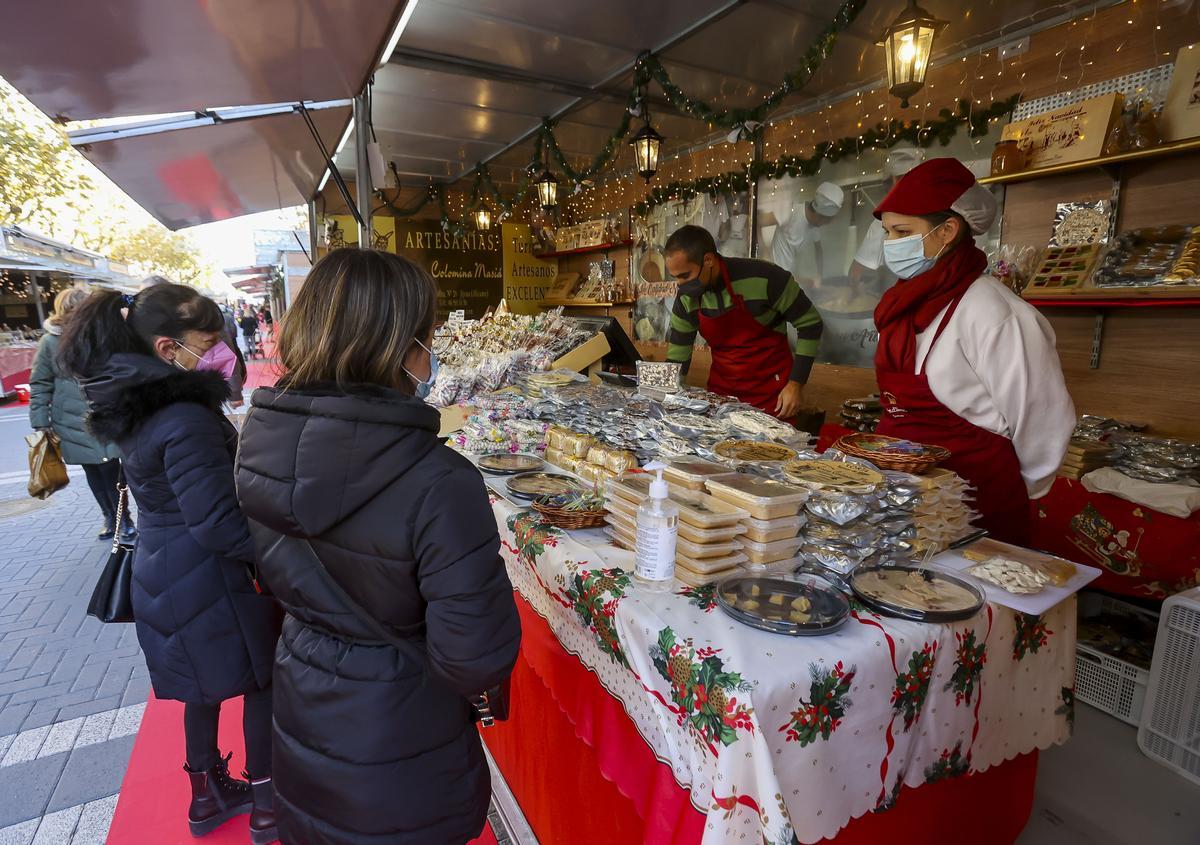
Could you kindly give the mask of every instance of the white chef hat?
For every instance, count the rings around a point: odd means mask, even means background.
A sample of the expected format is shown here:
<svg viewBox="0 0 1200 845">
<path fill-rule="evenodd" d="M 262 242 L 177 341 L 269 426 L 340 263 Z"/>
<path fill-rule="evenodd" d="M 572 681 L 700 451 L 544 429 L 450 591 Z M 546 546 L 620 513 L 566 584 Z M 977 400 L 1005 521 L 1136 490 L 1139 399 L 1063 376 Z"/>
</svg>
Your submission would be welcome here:
<svg viewBox="0 0 1200 845">
<path fill-rule="evenodd" d="M 838 214 L 843 205 L 845 196 L 844 190 L 839 186 L 831 182 L 824 182 L 818 186 L 812 203 L 814 212 L 825 217 L 832 217 Z"/>
<path fill-rule="evenodd" d="M 993 194 L 986 187 L 975 183 L 964 192 L 951 206 L 951 210 L 960 215 L 967 223 L 972 233 L 976 235 L 982 234 L 990 229 L 995 219 L 997 211 L 997 202 Z"/>
<path fill-rule="evenodd" d="M 887 175 L 896 178 L 903 176 L 925 159 L 925 151 L 906 142 L 900 142 L 888 150 L 885 165 L 885 171 Z"/>
</svg>

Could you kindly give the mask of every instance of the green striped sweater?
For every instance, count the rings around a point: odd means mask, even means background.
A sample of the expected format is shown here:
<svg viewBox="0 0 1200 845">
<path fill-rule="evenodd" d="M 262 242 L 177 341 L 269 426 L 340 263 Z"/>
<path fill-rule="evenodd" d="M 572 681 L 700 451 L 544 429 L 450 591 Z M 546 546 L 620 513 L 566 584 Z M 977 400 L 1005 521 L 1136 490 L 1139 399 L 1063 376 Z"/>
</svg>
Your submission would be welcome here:
<svg viewBox="0 0 1200 845">
<path fill-rule="evenodd" d="M 786 335 L 788 323 L 795 327 L 797 334 L 791 380 L 804 384 L 808 379 L 822 332 L 821 316 L 789 272 L 767 261 L 723 257 L 734 291 L 742 297 L 749 313 L 762 325 Z M 709 318 L 722 316 L 733 305 L 718 276 L 713 288 L 697 295 L 680 292 L 673 306 L 669 336 L 668 361 L 682 363 L 686 373 L 692 357 L 694 340 L 698 331 L 700 313 Z"/>
</svg>

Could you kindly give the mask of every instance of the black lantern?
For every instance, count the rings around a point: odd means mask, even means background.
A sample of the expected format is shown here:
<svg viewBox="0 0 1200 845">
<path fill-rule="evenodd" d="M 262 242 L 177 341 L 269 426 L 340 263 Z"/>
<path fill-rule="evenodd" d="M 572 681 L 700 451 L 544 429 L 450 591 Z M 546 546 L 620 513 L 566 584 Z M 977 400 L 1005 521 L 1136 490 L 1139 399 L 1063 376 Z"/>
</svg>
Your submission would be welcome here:
<svg viewBox="0 0 1200 845">
<path fill-rule="evenodd" d="M 634 149 L 637 171 L 648 182 L 656 174 L 661 149 L 664 137 L 652 127 L 647 112 L 645 124 L 635 135 L 630 142 Z"/>
<path fill-rule="evenodd" d="M 481 207 L 474 214 L 476 228 L 480 231 L 487 231 L 491 229 L 492 217 L 491 212 L 486 208 Z"/>
<path fill-rule="evenodd" d="M 536 185 L 540 203 L 543 209 L 549 209 L 557 205 L 557 196 L 558 182 L 547 167 L 536 182 Z"/>
<path fill-rule="evenodd" d="M 909 0 L 909 4 L 885 32 L 877 45 L 885 47 L 890 93 L 900 98 L 902 108 L 909 107 L 909 98 L 916 94 L 923 86 L 931 55 L 935 37 L 948 23 L 934 18 L 913 0 Z"/>
</svg>

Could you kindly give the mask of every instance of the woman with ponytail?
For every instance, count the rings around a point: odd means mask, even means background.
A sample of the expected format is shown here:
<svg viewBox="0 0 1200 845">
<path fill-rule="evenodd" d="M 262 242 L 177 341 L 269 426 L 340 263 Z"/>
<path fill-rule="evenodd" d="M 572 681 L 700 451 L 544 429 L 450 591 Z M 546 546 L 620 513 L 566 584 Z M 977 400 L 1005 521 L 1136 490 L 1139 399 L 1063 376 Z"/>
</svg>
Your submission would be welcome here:
<svg viewBox="0 0 1200 845">
<path fill-rule="evenodd" d="M 258 845 L 276 839 L 271 775 L 272 663 L 281 619 L 274 601 L 258 592 L 253 577 L 254 545 L 236 495 L 233 468 L 238 436 L 220 410 L 229 388 L 220 370 L 223 318 L 215 303 L 186 286 L 157 282 L 132 297 L 109 291 L 94 292 L 78 309 L 62 335 L 58 358 L 64 370 L 79 378 L 91 407 L 89 424 L 94 435 L 120 448 L 126 482 L 138 505 L 139 536 L 134 561 L 132 596 L 137 632 L 157 697 L 185 702 L 186 771 L 193 787 L 188 820 L 193 836 L 205 835 L 236 815 L 250 813 L 251 840 Z M 232 778 L 216 743 L 221 702 L 243 695 L 247 780 Z"/>
</svg>

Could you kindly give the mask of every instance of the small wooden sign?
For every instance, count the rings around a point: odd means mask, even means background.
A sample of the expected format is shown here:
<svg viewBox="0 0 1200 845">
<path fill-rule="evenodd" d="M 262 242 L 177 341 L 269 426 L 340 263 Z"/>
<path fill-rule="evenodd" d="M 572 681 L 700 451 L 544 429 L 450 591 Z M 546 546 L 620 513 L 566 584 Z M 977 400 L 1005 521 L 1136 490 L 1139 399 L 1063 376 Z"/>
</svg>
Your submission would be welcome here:
<svg viewBox="0 0 1200 845">
<path fill-rule="evenodd" d="M 1162 125 L 1164 141 L 1174 141 L 1200 136 L 1200 50 L 1196 44 L 1180 48 L 1176 59 L 1170 89 L 1163 108 Z"/>
<path fill-rule="evenodd" d="M 1026 154 L 1029 168 L 1038 168 L 1096 158 L 1101 155 L 1113 119 L 1120 114 L 1124 101 L 1123 94 L 1113 93 L 1093 98 L 1007 125 L 1003 131 L 1003 140 L 1016 140 Z"/>
</svg>

